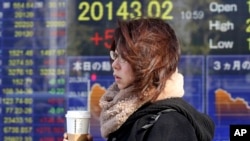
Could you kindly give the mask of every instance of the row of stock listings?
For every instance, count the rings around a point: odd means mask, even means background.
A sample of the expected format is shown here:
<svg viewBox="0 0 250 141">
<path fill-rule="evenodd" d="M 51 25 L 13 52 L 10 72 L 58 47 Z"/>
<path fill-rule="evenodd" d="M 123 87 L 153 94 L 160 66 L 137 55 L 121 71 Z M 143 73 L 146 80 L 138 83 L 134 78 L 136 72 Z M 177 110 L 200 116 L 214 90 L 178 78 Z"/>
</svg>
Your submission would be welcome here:
<svg viewBox="0 0 250 141">
<path fill-rule="evenodd" d="M 67 92 L 68 78 L 67 51 L 67 15 L 69 11 L 68 6 L 71 3 L 75 3 L 75 7 L 78 15 L 75 20 L 84 24 L 89 24 L 100 21 L 115 22 L 115 17 L 125 20 L 134 18 L 142 15 L 142 11 L 145 11 L 146 15 L 159 17 L 165 20 L 201 21 L 206 19 L 207 11 L 199 10 L 184 10 L 173 13 L 175 7 L 182 6 L 182 1 L 164 0 L 150 0 L 146 2 L 142 2 L 138 0 L 130 1 L 102 1 L 52 0 L 2 0 L 0 3 L 0 100 L 0 140 L 7 141 L 62 141 L 62 135 L 65 131 L 65 113 L 67 109 Z M 229 1 L 231 3 L 214 1 L 206 5 L 209 14 L 218 14 L 237 13 L 241 7 L 237 4 L 243 2 L 239 2 Z M 110 41 L 112 37 L 113 29 L 104 27 L 103 32 L 95 31 L 87 40 L 92 43 L 92 47 L 101 46 L 106 48 L 110 47 Z M 229 20 L 221 21 L 217 19 L 212 19 L 207 21 L 207 30 L 212 31 L 216 34 L 224 33 L 237 30 L 236 23 Z M 216 36 L 211 36 L 207 41 L 207 46 L 212 50 L 227 50 L 239 48 L 237 38 L 216 40 Z M 244 18 L 244 33 L 247 37 L 239 40 L 247 45 L 244 50 L 250 52 L 250 18 Z M 250 14 L 250 1 L 244 1 L 245 13 Z"/>
</svg>

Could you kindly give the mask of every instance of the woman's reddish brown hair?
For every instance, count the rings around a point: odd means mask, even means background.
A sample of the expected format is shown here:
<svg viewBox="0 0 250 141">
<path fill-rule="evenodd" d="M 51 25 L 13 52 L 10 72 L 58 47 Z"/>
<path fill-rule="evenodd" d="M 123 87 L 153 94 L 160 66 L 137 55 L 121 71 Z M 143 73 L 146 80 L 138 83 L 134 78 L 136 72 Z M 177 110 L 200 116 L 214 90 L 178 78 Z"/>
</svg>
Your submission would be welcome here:
<svg viewBox="0 0 250 141">
<path fill-rule="evenodd" d="M 132 84 L 136 93 L 137 91 L 139 97 L 143 99 L 148 98 L 155 100 L 162 90 L 164 89 L 166 81 L 176 70 L 178 65 L 180 53 L 180 49 L 178 41 L 175 32 L 170 25 L 161 19 L 155 18 L 143 18 L 129 21 L 119 21 L 118 23 L 119 27 L 115 29 L 114 39 L 110 50 L 117 50 L 120 55 L 131 65 L 136 77 L 134 83 Z"/>
</svg>

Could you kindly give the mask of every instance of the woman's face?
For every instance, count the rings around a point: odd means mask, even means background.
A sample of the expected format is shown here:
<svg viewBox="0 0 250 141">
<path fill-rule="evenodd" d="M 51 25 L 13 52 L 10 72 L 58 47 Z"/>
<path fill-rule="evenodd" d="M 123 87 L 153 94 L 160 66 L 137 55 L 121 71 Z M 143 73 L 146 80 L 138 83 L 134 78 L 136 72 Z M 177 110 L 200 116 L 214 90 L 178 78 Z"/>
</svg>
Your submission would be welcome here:
<svg viewBox="0 0 250 141">
<path fill-rule="evenodd" d="M 111 58 L 113 61 L 112 65 L 113 71 L 113 75 L 117 84 L 119 89 L 123 89 L 128 87 L 128 86 L 132 84 L 135 79 L 135 76 L 133 71 L 131 65 L 118 54 L 117 51 L 111 51 L 110 54 Z"/>
</svg>

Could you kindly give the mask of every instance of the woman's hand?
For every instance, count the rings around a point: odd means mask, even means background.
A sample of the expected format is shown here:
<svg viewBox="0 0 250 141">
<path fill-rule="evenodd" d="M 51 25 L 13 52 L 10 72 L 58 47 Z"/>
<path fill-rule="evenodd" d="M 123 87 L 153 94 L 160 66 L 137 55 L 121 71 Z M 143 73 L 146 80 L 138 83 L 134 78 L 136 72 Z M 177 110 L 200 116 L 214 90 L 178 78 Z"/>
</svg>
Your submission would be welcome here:
<svg viewBox="0 0 250 141">
<path fill-rule="evenodd" d="M 68 137 L 67 133 L 64 133 L 63 137 L 63 141 L 68 141 Z"/>
<path fill-rule="evenodd" d="M 93 141 L 93 139 L 91 135 L 89 134 L 88 134 L 85 136 L 87 137 L 80 141 Z M 64 133 L 63 137 L 63 141 L 69 141 L 68 138 L 68 134 L 66 133 Z"/>
</svg>

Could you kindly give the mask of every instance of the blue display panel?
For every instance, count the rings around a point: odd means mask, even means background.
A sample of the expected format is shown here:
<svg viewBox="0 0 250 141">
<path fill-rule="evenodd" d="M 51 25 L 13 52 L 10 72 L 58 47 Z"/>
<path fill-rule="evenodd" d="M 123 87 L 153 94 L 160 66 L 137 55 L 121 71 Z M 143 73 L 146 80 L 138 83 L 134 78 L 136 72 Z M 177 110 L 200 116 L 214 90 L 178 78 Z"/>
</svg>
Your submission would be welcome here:
<svg viewBox="0 0 250 141">
<path fill-rule="evenodd" d="M 66 0 L 2 0 L 0 3 L 0 60 L 1 64 L 0 71 L 0 106 L 0 113 L 1 117 L 0 128 L 0 141 L 62 141 L 62 135 L 65 131 L 65 113 L 67 100 L 65 99 L 66 93 L 67 72 L 66 71 L 66 27 Z"/>
<path fill-rule="evenodd" d="M 216 124 L 216 132 L 214 140 L 218 141 L 225 140 L 229 140 L 229 126 L 236 124 L 250 124 L 250 119 L 249 121 L 250 113 L 250 94 L 249 96 L 250 88 L 250 56 L 248 55 L 236 56 L 229 55 L 225 56 L 207 56 L 207 97 L 208 95 L 207 107 L 209 115 L 212 117 Z"/>
<path fill-rule="evenodd" d="M 107 88 L 114 82 L 110 60 L 109 56 L 90 56 L 86 57 L 68 57 L 68 70 L 69 74 L 68 79 L 68 109 L 83 109 L 91 111 L 91 116 L 90 131 L 92 135 L 96 141 L 104 141 L 100 134 L 99 116 L 100 112 L 99 100 L 101 96 L 105 93 Z M 88 93 L 81 95 L 72 95 L 78 92 L 79 93 Z M 73 105 L 74 103 L 78 103 L 77 105 Z M 78 89 L 73 87 L 78 86 Z M 79 86 L 81 89 L 79 92 Z"/>
<path fill-rule="evenodd" d="M 191 56 L 183 55 L 181 58 L 179 65 L 179 71 L 184 77 L 184 91 L 185 89 L 184 99 L 192 105 L 199 111 L 205 113 L 206 102 L 205 101 L 206 99 L 204 85 L 205 87 L 205 79 L 204 75 L 205 71 L 205 57 L 203 56 Z"/>
<path fill-rule="evenodd" d="M 90 97 L 92 94 L 92 89 L 93 85 L 103 85 L 107 86 L 111 84 L 112 81 L 113 83 L 112 75 L 112 71 L 109 57 L 94 56 L 90 56 L 88 57 L 68 57 L 68 84 L 67 93 L 68 105 L 68 109 L 75 110 L 90 110 Z M 100 82 L 104 82 L 105 83 L 100 84 Z"/>
</svg>

